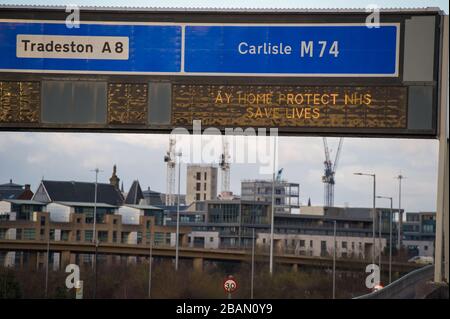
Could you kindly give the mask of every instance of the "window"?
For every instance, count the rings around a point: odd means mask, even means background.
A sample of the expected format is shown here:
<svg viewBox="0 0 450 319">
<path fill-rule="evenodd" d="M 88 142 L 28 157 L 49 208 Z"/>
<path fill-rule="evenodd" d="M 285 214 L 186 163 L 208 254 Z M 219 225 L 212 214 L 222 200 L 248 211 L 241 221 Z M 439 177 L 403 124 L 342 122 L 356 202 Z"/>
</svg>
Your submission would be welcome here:
<svg viewBox="0 0 450 319">
<path fill-rule="evenodd" d="M 91 230 L 85 230 L 84 235 L 85 233 L 85 242 L 92 242 L 93 238 L 93 231 Z"/>
<path fill-rule="evenodd" d="M 266 244 L 266 238 L 263 238 L 262 242 L 263 240 L 263 244 Z"/>
<path fill-rule="evenodd" d="M 204 200 L 206 200 L 206 194 L 204 194 Z"/>
<path fill-rule="evenodd" d="M 201 189 L 201 183 L 196 183 L 196 191 L 200 191 Z"/>
<path fill-rule="evenodd" d="M 300 240 L 300 247 L 305 247 L 305 240 Z"/>
<path fill-rule="evenodd" d="M 321 256 L 326 256 L 327 254 L 327 248 L 326 241 L 321 241 Z"/>
<path fill-rule="evenodd" d="M 205 172 L 204 175 L 204 179 L 207 180 L 207 172 Z"/>
<path fill-rule="evenodd" d="M 428 246 L 426 244 L 424 247 L 425 252 L 426 251 L 428 250 Z"/>
<path fill-rule="evenodd" d="M 115 242 L 117 242 L 117 231 L 113 231 L 112 241 Z"/>
<path fill-rule="evenodd" d="M 353 241 L 351 245 L 352 249 L 353 251 L 355 248 L 355 244 Z"/>
<path fill-rule="evenodd" d="M 204 191 L 208 190 L 207 189 L 207 185 L 208 184 L 204 183 Z"/>
<path fill-rule="evenodd" d="M 23 231 L 23 239 L 26 240 L 34 240 L 35 238 L 35 229 L 33 228 L 25 228 Z"/>
<path fill-rule="evenodd" d="M 196 180 L 201 180 L 201 174 L 202 173 L 198 172 L 196 174 Z"/>
<path fill-rule="evenodd" d="M 81 234 L 80 230 L 77 230 L 76 233 L 76 241 L 80 241 L 81 239 Z"/>
<path fill-rule="evenodd" d="M 45 226 L 45 222 L 46 220 L 45 216 L 41 216 L 40 219 L 40 224 L 41 226 Z"/>
<path fill-rule="evenodd" d="M 196 200 L 200 200 L 201 196 L 200 198 L 200 193 L 196 193 Z"/>
<path fill-rule="evenodd" d="M 310 246 L 312 249 L 313 245 L 313 240 L 310 240 Z"/>
<path fill-rule="evenodd" d="M 76 221 L 77 223 L 81 223 L 81 218 L 77 218 Z"/>
<path fill-rule="evenodd" d="M 342 244 L 342 248 L 345 249 L 347 248 L 347 242 L 343 241 Z"/>
<path fill-rule="evenodd" d="M 210 242 L 214 242 L 214 237 L 210 237 L 209 240 L 210 238 Z"/>
<path fill-rule="evenodd" d="M 113 224 L 116 225 L 117 225 L 118 219 L 113 219 Z"/>
<path fill-rule="evenodd" d="M 151 226 L 151 222 L 152 221 L 148 220 L 146 222 L 146 227 L 148 230 Z"/>
</svg>

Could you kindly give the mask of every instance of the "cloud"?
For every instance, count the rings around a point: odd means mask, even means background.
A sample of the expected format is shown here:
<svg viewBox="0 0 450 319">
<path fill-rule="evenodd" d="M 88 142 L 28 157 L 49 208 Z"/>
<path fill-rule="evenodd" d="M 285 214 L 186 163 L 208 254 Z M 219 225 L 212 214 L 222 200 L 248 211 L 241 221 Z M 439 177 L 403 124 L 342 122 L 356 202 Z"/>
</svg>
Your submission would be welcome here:
<svg viewBox="0 0 450 319">
<path fill-rule="evenodd" d="M 103 171 L 99 177 L 100 182 L 108 182 L 114 163 L 118 165 L 118 174 L 127 189 L 134 179 L 139 179 L 142 187 L 165 192 L 166 168 L 163 158 L 168 146 L 169 135 L 134 134 L 46 133 L 0 132 L 0 182 L 12 179 L 22 184 L 31 183 L 35 188 L 42 177 L 50 179 L 93 181 L 95 176 L 91 169 L 98 167 Z M 397 202 L 398 182 L 393 178 L 401 172 L 408 178 L 403 181 L 403 206 L 412 211 L 435 209 L 436 195 L 437 156 L 438 144 L 433 140 L 373 139 L 345 138 L 340 163 L 336 175 L 335 204 L 340 205 L 348 203 L 352 206 L 371 206 L 371 183 L 370 179 L 352 175 L 355 171 L 373 172 L 377 173 L 377 190 L 380 195 L 393 196 Z M 290 181 L 300 183 L 300 198 L 305 204 L 310 196 L 314 205 L 321 205 L 323 201 L 323 185 L 322 180 L 324 155 L 322 139 L 318 137 L 280 137 L 279 142 L 279 166 L 284 168 L 282 177 Z M 231 171 L 231 188 L 236 193 L 240 194 L 240 181 L 246 179 L 270 179 L 272 174 L 262 174 L 257 163 L 232 164 Z M 218 151 L 212 158 L 218 158 L 221 152 L 221 137 L 216 137 L 213 143 Z M 181 192 L 185 190 L 185 179 L 186 163 L 182 165 Z M 248 151 L 256 151 L 259 145 L 253 141 L 247 144 Z M 338 139 L 332 137 L 328 142 L 332 150 L 336 148 Z M 183 143 L 190 143 L 201 138 L 188 136 Z M 388 205 L 381 201 L 378 205 Z M 258 139 L 259 142 L 264 141 L 263 137 Z"/>
</svg>

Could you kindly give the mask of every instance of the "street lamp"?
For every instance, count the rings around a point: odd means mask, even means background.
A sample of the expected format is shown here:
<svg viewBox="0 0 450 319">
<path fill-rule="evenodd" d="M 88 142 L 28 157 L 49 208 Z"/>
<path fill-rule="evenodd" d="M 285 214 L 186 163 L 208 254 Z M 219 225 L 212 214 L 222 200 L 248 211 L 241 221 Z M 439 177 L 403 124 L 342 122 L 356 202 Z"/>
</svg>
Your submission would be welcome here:
<svg viewBox="0 0 450 319">
<path fill-rule="evenodd" d="M 277 142 L 277 138 L 275 135 L 274 140 L 273 169 L 272 184 L 271 215 L 271 219 L 270 240 L 270 254 L 269 267 L 270 275 L 274 274 L 273 273 L 273 261 L 274 255 L 273 257 L 274 249 L 274 217 L 275 209 L 274 211 L 275 199 L 275 182 L 276 160 L 276 152 Z"/>
<path fill-rule="evenodd" d="M 251 299 L 255 298 L 254 297 L 254 272 L 255 254 L 255 229 L 253 226 L 252 231 L 252 255 L 251 274 Z"/>
<path fill-rule="evenodd" d="M 92 171 L 95 172 L 96 177 L 95 178 L 95 184 L 94 205 L 94 209 L 93 216 L 94 214 L 93 227 L 93 235 L 92 239 L 95 246 L 94 263 L 94 291 L 93 295 L 94 299 L 96 298 L 97 282 L 97 263 L 98 243 L 96 225 L 96 221 L 97 195 L 98 174 L 98 173 L 102 171 L 97 168 L 96 168 Z"/>
<path fill-rule="evenodd" d="M 336 238 L 336 232 L 337 224 L 336 220 L 334 220 L 333 235 L 334 248 L 333 251 L 333 289 L 332 291 L 333 297 L 334 300 L 336 296 L 336 251 L 337 247 Z"/>
<path fill-rule="evenodd" d="M 382 196 L 377 196 L 377 198 L 384 199 L 389 199 L 390 201 L 390 210 L 389 229 L 389 275 L 389 283 L 391 283 L 392 277 L 392 230 L 393 210 L 393 199 L 392 197 Z"/>
<path fill-rule="evenodd" d="M 372 264 L 375 264 L 375 234 L 376 214 L 376 174 L 363 173 L 357 172 L 359 173 L 354 173 L 354 175 L 363 176 L 371 176 L 373 179 L 373 223 L 372 227 L 373 233 L 373 240 L 372 259 Z"/>
<path fill-rule="evenodd" d="M 399 180 L 399 188 L 398 192 L 399 197 L 398 202 L 399 207 L 398 214 L 398 219 L 399 217 L 398 224 L 398 237 L 397 239 L 398 251 L 400 251 L 402 243 L 402 226 L 403 220 L 401 210 L 402 187 L 402 180 L 406 178 L 406 177 L 400 174 L 395 178 Z"/>
<path fill-rule="evenodd" d="M 175 264 L 175 268 L 176 272 L 178 270 L 179 252 L 179 231 L 180 211 L 180 176 L 181 160 L 182 152 L 179 152 L 174 155 L 178 157 L 178 189 L 177 208 L 177 212 L 176 233 L 176 247 Z"/>
<path fill-rule="evenodd" d="M 148 297 L 150 300 L 151 296 L 152 278 L 152 250 L 153 246 L 152 237 L 152 231 L 153 225 L 151 225 L 150 233 L 149 235 L 150 239 L 149 248 L 149 272 L 148 291 Z"/>
</svg>

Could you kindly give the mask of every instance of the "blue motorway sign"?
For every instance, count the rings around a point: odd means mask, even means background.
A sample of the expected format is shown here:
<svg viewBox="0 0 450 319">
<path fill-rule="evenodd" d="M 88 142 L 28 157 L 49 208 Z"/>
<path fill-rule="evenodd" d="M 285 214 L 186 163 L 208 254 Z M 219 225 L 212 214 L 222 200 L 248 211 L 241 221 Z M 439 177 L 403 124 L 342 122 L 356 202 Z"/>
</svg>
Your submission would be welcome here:
<svg viewBox="0 0 450 319">
<path fill-rule="evenodd" d="M 63 22 L 13 21 L 0 21 L 0 71 L 27 72 L 72 73 L 143 74 L 259 76 L 324 76 L 375 77 L 380 76 L 393 77 L 398 76 L 399 58 L 399 24 L 383 24 L 378 28 L 369 28 L 364 25 L 350 24 L 257 25 L 251 24 L 228 25 L 210 24 L 165 24 L 121 22 L 91 22 L 81 23 L 79 28 L 68 28 Z"/>
<path fill-rule="evenodd" d="M 80 24 L 79 28 L 69 28 L 63 23 L 23 22 L 0 22 L 0 70 L 11 71 L 35 72 L 37 71 L 93 73 L 150 73 L 179 72 L 181 60 L 181 26 L 171 25 L 125 24 L 93 22 Z"/>
<path fill-rule="evenodd" d="M 254 74 L 283 75 L 336 75 L 343 76 L 347 75 L 356 76 L 398 76 L 399 25 L 382 25 L 378 28 L 369 28 L 363 25 L 347 25 L 332 25 L 262 26 L 255 25 L 209 26 L 186 26 L 185 63 L 185 72 Z"/>
</svg>

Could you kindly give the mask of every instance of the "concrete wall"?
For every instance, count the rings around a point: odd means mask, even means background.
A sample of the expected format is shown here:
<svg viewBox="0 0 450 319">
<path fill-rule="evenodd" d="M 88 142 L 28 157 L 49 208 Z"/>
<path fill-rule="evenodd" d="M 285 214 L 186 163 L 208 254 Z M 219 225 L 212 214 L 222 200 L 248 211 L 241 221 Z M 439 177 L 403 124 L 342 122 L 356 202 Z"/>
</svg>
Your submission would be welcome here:
<svg viewBox="0 0 450 319">
<path fill-rule="evenodd" d="M 139 223 L 139 218 L 142 214 L 141 210 L 139 209 L 134 208 L 126 206 L 123 206 L 119 207 L 118 212 L 117 214 L 122 216 L 122 222 L 123 224 L 127 224 L 138 225 Z"/>
<path fill-rule="evenodd" d="M 56 203 L 49 203 L 46 210 L 50 213 L 50 220 L 56 222 L 69 222 L 70 220 L 71 207 Z"/>
<path fill-rule="evenodd" d="M 196 200 L 196 193 L 200 194 L 200 200 L 209 200 L 216 199 L 217 195 L 218 169 L 212 166 L 194 165 L 187 165 L 186 186 L 186 204 L 188 205 Z M 197 173 L 200 173 L 200 180 L 197 180 Z M 200 190 L 197 190 L 197 183 L 201 184 L 200 185 Z M 205 180 L 205 172 L 207 176 Z"/>
<path fill-rule="evenodd" d="M 433 241 L 413 240 L 403 240 L 403 242 L 404 246 L 408 247 L 409 246 L 417 246 L 418 251 L 419 251 L 418 255 L 421 256 L 433 257 L 434 255 L 434 243 Z"/>
<path fill-rule="evenodd" d="M 326 251 L 329 256 L 333 255 L 334 236 L 314 235 L 277 234 L 274 234 L 274 247 L 278 252 L 291 253 L 297 255 L 303 255 L 320 257 L 322 255 L 321 244 L 322 240 L 326 242 Z M 371 256 L 373 241 L 371 237 L 358 237 L 336 236 L 337 248 L 337 257 L 345 257 L 365 258 Z M 257 236 L 256 242 L 259 247 L 264 247 L 266 248 L 270 246 L 270 233 L 258 233 Z M 375 246 L 375 252 L 378 257 L 380 251 L 379 246 L 380 241 L 376 237 Z M 381 241 L 381 251 L 386 247 L 387 243 L 386 239 L 382 238 Z M 301 248 L 301 241 L 304 240 L 304 246 Z M 343 243 L 346 243 L 347 248 L 343 248 Z"/>
<path fill-rule="evenodd" d="M 190 233 L 189 232 L 188 236 L 190 239 L 189 247 L 194 247 L 194 239 L 195 237 L 199 237 L 204 238 L 204 247 L 202 248 L 209 249 L 218 249 L 220 240 L 219 239 L 219 233 L 217 232 L 197 231 L 194 231 Z"/>
<path fill-rule="evenodd" d="M 11 211 L 11 206 L 12 206 L 10 202 L 4 201 L 0 201 L 0 214 L 5 213 L 10 213 Z"/>
</svg>

